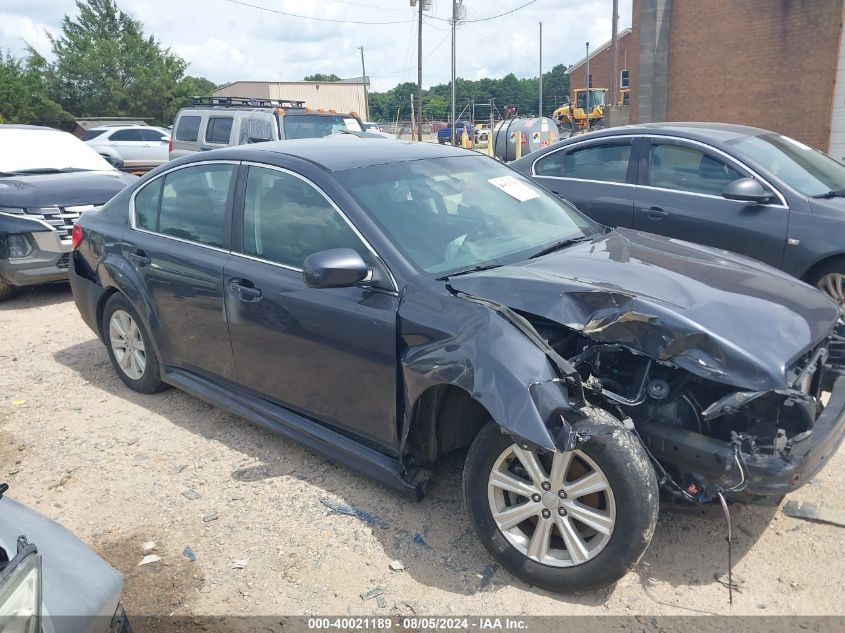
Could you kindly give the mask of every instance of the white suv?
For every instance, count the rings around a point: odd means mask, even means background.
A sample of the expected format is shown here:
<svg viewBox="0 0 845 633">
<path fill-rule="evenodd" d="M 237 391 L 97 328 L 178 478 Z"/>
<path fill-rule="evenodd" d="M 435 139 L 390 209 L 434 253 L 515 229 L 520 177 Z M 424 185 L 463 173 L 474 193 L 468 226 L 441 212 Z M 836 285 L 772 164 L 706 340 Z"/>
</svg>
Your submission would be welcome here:
<svg viewBox="0 0 845 633">
<path fill-rule="evenodd" d="M 114 166 L 124 168 L 150 169 L 169 161 L 169 151 L 170 133 L 167 129 L 135 124 L 137 125 L 104 126 L 88 130 L 83 140 Z"/>
</svg>

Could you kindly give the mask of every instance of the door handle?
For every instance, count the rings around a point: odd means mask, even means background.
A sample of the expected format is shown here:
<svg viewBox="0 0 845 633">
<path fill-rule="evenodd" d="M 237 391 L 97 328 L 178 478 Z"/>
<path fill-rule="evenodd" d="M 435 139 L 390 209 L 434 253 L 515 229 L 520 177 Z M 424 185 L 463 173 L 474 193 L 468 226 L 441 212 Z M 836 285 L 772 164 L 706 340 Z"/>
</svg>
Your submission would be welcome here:
<svg viewBox="0 0 845 633">
<path fill-rule="evenodd" d="M 133 262 L 139 267 L 145 267 L 151 263 L 151 259 L 143 250 L 139 249 L 132 249 L 128 254 L 128 258 Z"/>
<path fill-rule="evenodd" d="M 240 300 L 246 302 L 255 302 L 260 300 L 262 296 L 262 291 L 249 281 L 245 279 L 233 278 L 228 283 L 230 291 Z"/>
<path fill-rule="evenodd" d="M 670 216 L 669 212 L 668 212 L 661 208 L 656 206 L 648 208 L 646 211 L 647 216 L 651 219 L 658 220 L 665 217 Z"/>
</svg>

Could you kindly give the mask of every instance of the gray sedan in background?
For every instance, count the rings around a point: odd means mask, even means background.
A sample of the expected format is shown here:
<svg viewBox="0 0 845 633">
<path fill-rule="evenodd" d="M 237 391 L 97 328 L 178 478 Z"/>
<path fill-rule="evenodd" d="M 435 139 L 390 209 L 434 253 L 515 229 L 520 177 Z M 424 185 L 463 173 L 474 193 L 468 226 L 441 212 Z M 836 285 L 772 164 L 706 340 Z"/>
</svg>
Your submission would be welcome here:
<svg viewBox="0 0 845 633">
<path fill-rule="evenodd" d="M 743 126 L 713 123 L 662 123 L 617 127 L 571 138 L 517 160 L 510 166 L 574 204 L 594 220 L 611 227 L 627 227 L 711 246 L 753 257 L 815 285 L 845 305 L 845 166 L 823 153 L 776 132 Z"/>
</svg>

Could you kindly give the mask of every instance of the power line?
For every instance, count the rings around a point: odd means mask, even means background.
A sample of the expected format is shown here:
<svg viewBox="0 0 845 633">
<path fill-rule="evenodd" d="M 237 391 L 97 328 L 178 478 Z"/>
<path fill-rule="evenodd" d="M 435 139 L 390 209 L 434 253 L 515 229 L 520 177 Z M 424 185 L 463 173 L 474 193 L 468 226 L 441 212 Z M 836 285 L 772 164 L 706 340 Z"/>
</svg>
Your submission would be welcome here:
<svg viewBox="0 0 845 633">
<path fill-rule="evenodd" d="M 500 18 L 511 14 L 537 2 L 537 0 L 530 0 L 519 6 L 499 14 L 494 15 L 481 18 L 460 20 L 460 23 L 474 23 L 488 21 Z M 432 19 L 450 23 L 452 19 L 448 18 L 441 18 L 432 16 Z"/>
<path fill-rule="evenodd" d="M 529 0 L 529 1 L 520 6 L 505 12 L 501 13 L 497 15 L 489 16 L 488 17 L 469 20 L 464 21 L 468 23 L 488 21 L 509 15 L 526 7 L 534 3 L 538 0 Z"/>
<path fill-rule="evenodd" d="M 227 2 L 284 16 L 309 20 L 323 22 L 347 24 L 370 25 L 380 25 L 403 24 L 413 22 L 413 20 L 401 20 L 376 22 L 370 21 L 348 20 L 315 17 L 296 14 L 248 3 L 241 0 L 226 0 Z"/>
</svg>

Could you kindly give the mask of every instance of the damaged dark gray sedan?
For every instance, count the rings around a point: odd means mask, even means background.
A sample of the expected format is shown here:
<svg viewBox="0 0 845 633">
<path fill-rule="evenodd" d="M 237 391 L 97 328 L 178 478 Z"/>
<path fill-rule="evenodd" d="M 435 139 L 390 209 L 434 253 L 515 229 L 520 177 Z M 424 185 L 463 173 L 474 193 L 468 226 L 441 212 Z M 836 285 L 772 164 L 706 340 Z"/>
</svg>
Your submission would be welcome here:
<svg viewBox="0 0 845 633">
<path fill-rule="evenodd" d="M 83 215 L 74 231 L 71 281 L 77 306 L 86 322 L 102 339 L 118 375 L 131 389 L 151 394 L 171 384 L 276 431 L 420 498 L 440 457 L 468 447 L 462 490 L 474 529 L 493 557 L 527 583 L 558 591 L 592 590 L 618 580 L 640 559 L 652 537 L 661 493 L 684 504 L 707 503 L 722 495 L 730 500 L 773 502 L 809 480 L 840 445 L 845 429 L 845 388 L 839 306 L 819 291 L 763 264 L 721 251 L 630 230 L 608 232 L 511 169 L 476 153 L 435 145 L 340 137 L 242 146 L 181 159 L 152 172 L 99 210 Z"/>
</svg>

